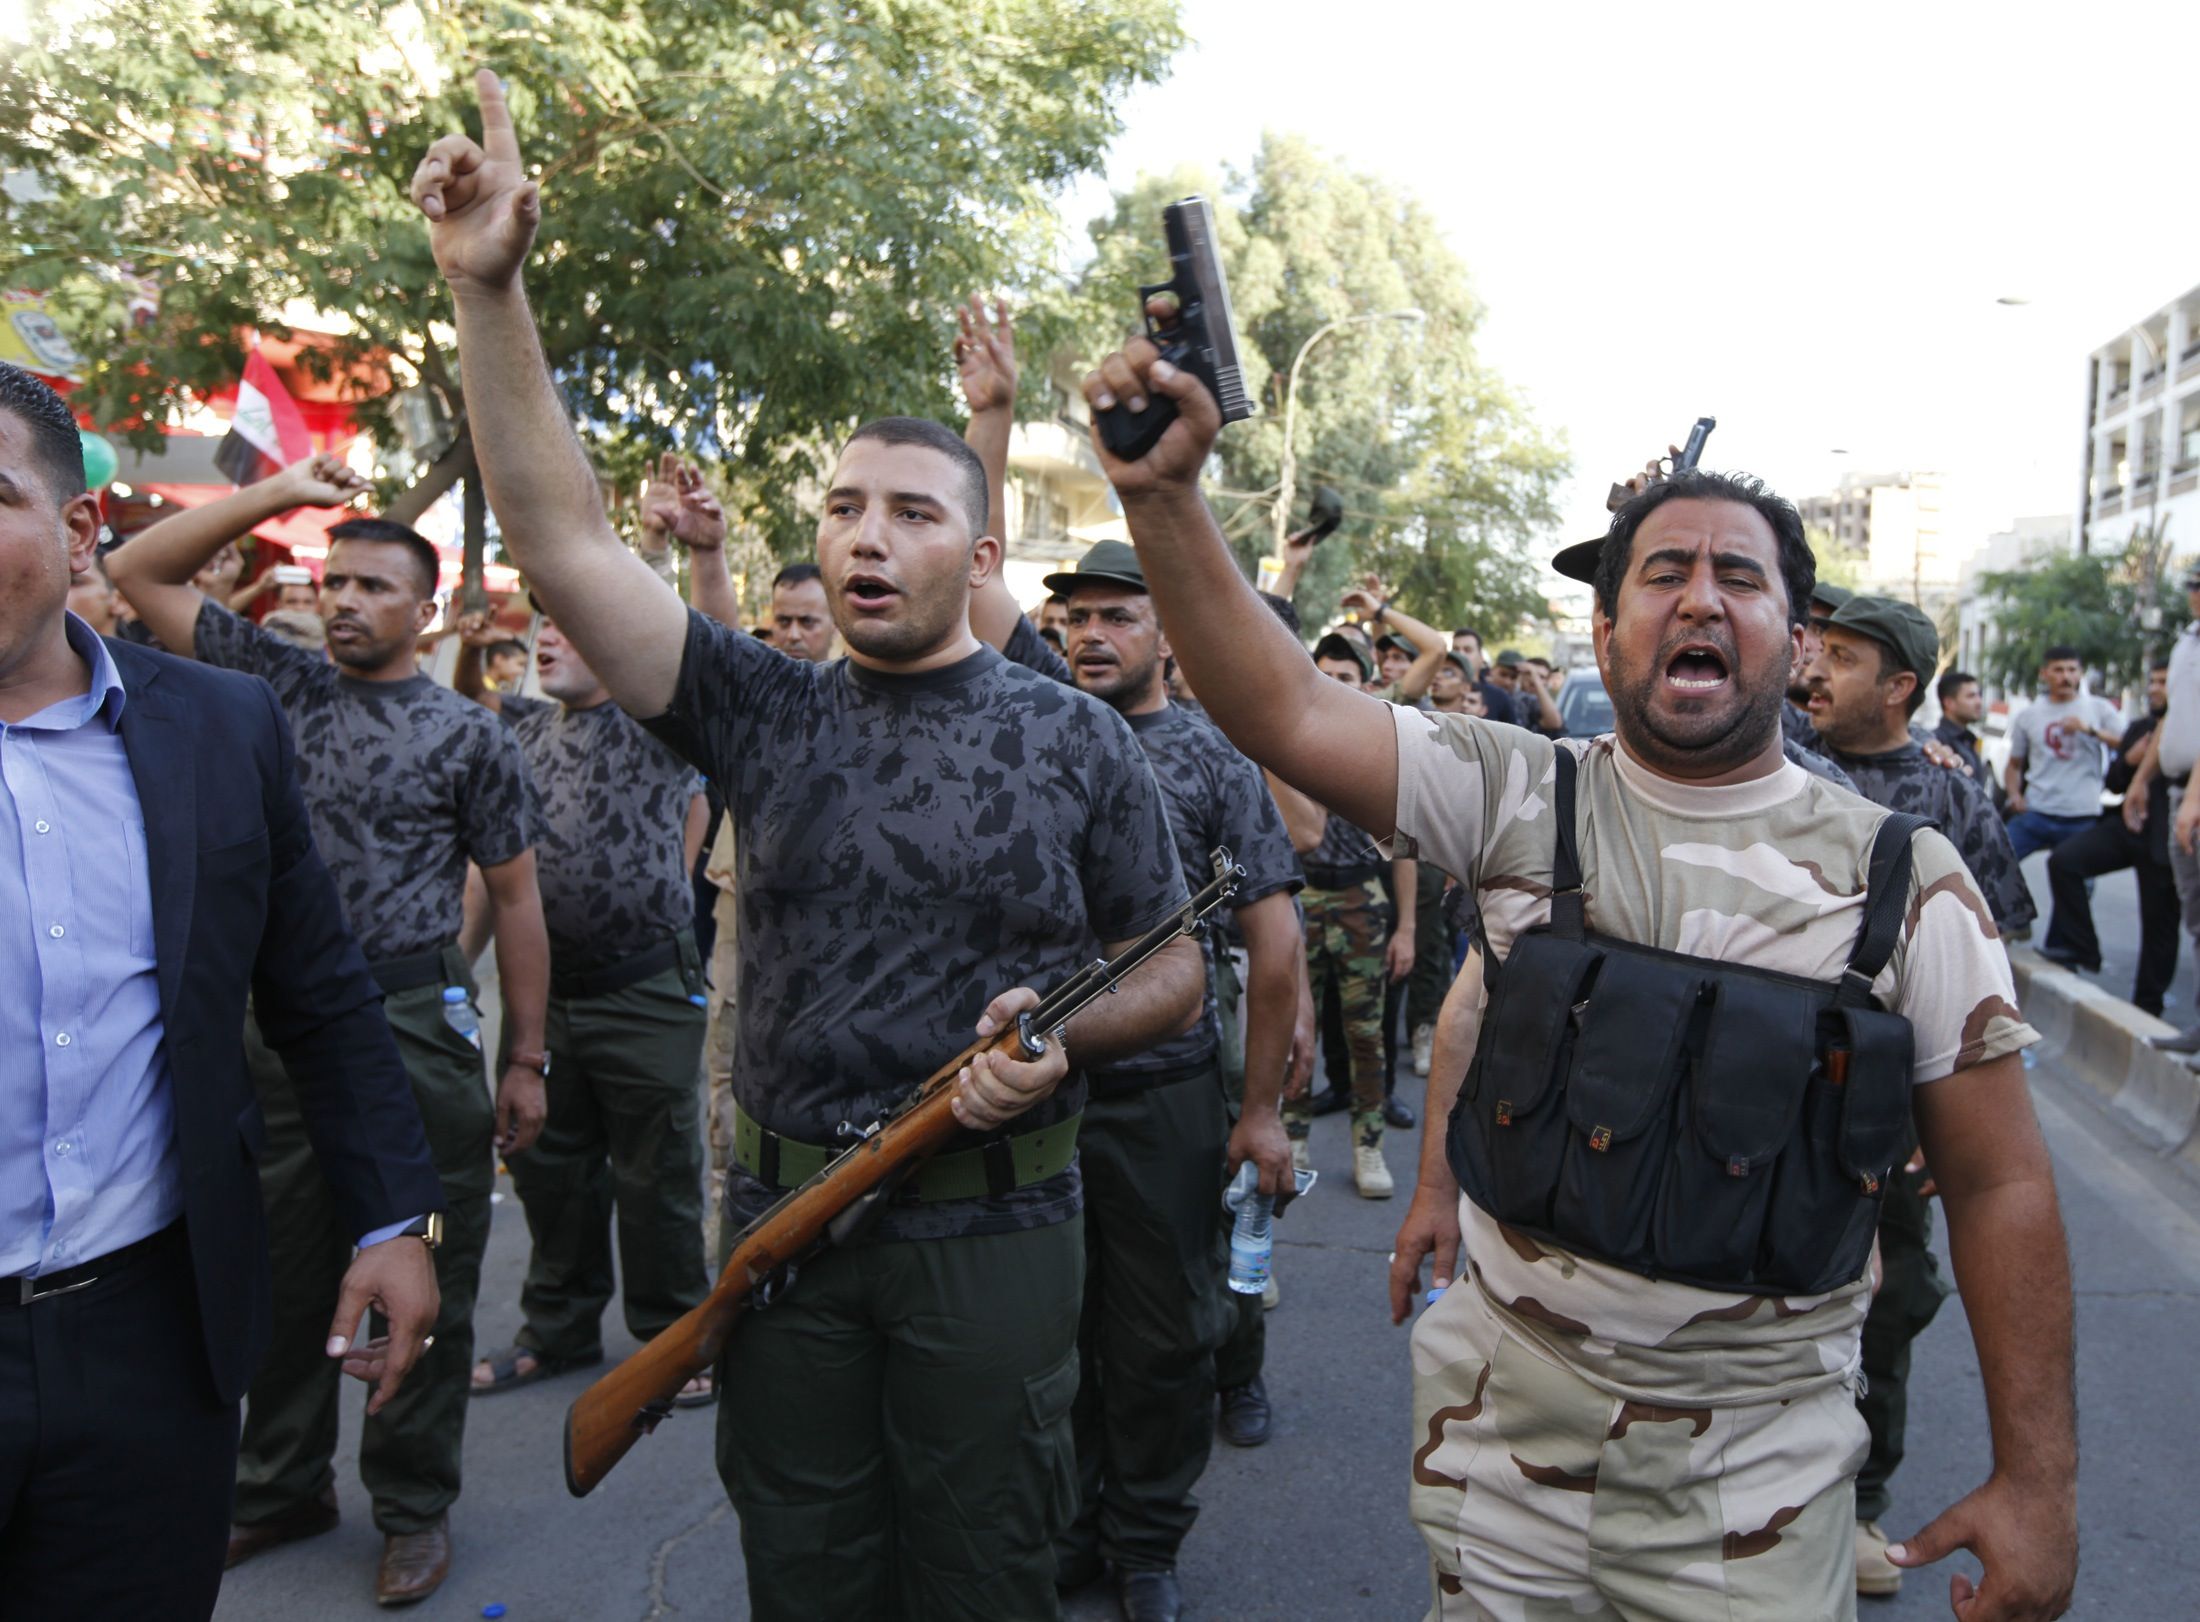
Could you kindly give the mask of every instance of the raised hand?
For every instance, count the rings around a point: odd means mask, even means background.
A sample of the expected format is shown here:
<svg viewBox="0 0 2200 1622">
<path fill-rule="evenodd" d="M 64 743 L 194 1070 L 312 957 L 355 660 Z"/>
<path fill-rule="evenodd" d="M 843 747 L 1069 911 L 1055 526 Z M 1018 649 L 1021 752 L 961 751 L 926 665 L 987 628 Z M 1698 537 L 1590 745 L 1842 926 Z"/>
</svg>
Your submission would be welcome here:
<svg viewBox="0 0 2200 1622">
<path fill-rule="evenodd" d="M 1094 422 L 1094 445 L 1106 477 L 1125 500 L 1196 493 L 1199 476 L 1222 425 L 1219 405 L 1196 376 L 1159 360 L 1159 349 L 1149 337 L 1139 335 L 1109 357 L 1083 381 L 1084 395 L 1095 414 L 1122 404 L 1134 412 L 1143 410 L 1150 393 L 1174 400 L 1180 412 L 1151 450 L 1135 462 L 1124 462 L 1110 453 Z M 1171 297 L 1159 294 L 1147 304 L 1147 314 L 1164 326 L 1175 323 L 1178 308 Z"/>
<path fill-rule="evenodd" d="M 975 293 L 957 311 L 958 330 L 953 353 L 968 409 L 973 417 L 983 412 L 1008 409 L 1013 403 L 1020 378 L 1013 323 L 1006 299 L 995 299 L 992 320 L 988 321 L 983 296 Z"/>
<path fill-rule="evenodd" d="M 411 197 L 429 221 L 430 246 L 441 274 L 456 292 L 502 289 L 514 284 L 530 250 L 540 218 L 539 188 L 527 178 L 500 80 L 484 68 L 475 75 L 484 135 L 479 145 L 465 135 L 449 135 L 436 140 L 417 168 L 410 187 Z"/>
<path fill-rule="evenodd" d="M 268 482 L 270 495 L 282 495 L 290 506 L 334 507 L 347 503 L 369 489 L 369 482 L 336 455 L 324 452 L 286 466 L 271 476 Z"/>
<path fill-rule="evenodd" d="M 509 639 L 509 633 L 494 623 L 489 610 L 475 610 L 459 616 L 452 626 L 464 646 L 484 650 L 495 644 Z"/>
<path fill-rule="evenodd" d="M 662 455 L 643 493 L 641 506 L 643 527 L 648 535 L 673 541 L 693 551 L 718 550 L 725 544 L 727 527 L 722 505 L 705 484 L 700 469 L 670 452 Z"/>
</svg>

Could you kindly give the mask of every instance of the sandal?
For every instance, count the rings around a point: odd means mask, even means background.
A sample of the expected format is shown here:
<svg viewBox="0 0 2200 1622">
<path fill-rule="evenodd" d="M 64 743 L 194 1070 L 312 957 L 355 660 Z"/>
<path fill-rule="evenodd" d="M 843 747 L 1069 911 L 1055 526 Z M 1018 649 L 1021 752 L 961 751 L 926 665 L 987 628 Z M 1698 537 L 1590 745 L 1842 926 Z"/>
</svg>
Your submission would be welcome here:
<svg viewBox="0 0 2200 1622">
<path fill-rule="evenodd" d="M 683 1409 L 707 1406 L 715 1403 L 716 1395 L 713 1374 L 706 1372 L 697 1375 L 687 1383 L 673 1399 L 674 1407 Z"/>
<path fill-rule="evenodd" d="M 470 1382 L 470 1395 L 475 1397 L 515 1390 L 571 1371 L 596 1366 L 604 1360 L 601 1352 L 589 1357 L 567 1360 L 551 1358 L 533 1348 L 514 1344 L 484 1355 L 477 1360 L 477 1372 Z M 491 1377 L 486 1383 L 478 1378 L 478 1364 L 487 1364 Z M 523 1371 L 519 1365 L 522 1358 L 529 1360 L 533 1366 Z"/>
</svg>

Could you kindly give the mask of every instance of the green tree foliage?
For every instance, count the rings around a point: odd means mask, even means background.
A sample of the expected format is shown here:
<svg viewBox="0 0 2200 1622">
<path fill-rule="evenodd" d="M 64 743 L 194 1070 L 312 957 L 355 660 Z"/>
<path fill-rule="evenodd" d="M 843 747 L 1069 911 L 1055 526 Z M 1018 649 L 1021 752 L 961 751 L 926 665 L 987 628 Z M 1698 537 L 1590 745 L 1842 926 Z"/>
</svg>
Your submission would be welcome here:
<svg viewBox="0 0 2200 1622">
<path fill-rule="evenodd" d="M 1568 465 L 1561 445 L 1535 427 L 1520 399 L 1478 356 L 1473 339 L 1482 314 L 1464 266 L 1420 204 L 1372 177 L 1351 172 L 1299 138 L 1269 135 L 1246 176 L 1220 177 L 1194 170 L 1142 178 L 1091 231 L 1096 255 L 1080 281 L 1069 318 L 1086 357 L 1114 344 L 1136 317 L 1136 286 L 1167 276 L 1159 216 L 1165 203 L 1197 190 L 1212 199 L 1250 389 L 1261 414 L 1223 433 L 1214 505 L 1246 566 L 1271 550 L 1272 501 L 1282 461 L 1287 379 L 1298 348 L 1325 323 L 1344 317 L 1418 307 L 1426 323 L 1382 321 L 1350 326 L 1318 342 L 1299 371 L 1295 526 L 1315 485 L 1332 485 L 1346 498 L 1346 524 L 1319 549 L 1299 588 L 1302 611 L 1326 618 L 1348 578 L 1373 569 L 1417 616 L 1441 626 L 1476 624 L 1496 638 L 1547 612 L 1535 582 L 1535 548 L 1547 546 L 1552 491 Z"/>
<path fill-rule="evenodd" d="M 1980 676 L 2012 693 L 2028 693 L 2036 686 L 2042 651 L 2053 645 L 2077 647 L 2088 668 L 2102 671 L 2112 692 L 2140 682 L 2151 635 L 2141 627 L 2142 577 L 2132 558 L 2097 554 L 2059 555 L 2015 571 L 1990 573 L 1981 578 L 1980 591 L 1990 605 L 1995 629 Z M 2181 594 L 2171 582 L 2161 582 L 2154 593 L 2163 626 L 2174 627 L 2186 616 Z M 2167 650 L 2167 632 L 2151 634 L 2156 653 Z"/>
<path fill-rule="evenodd" d="M 702 0 L 591 0 L 514 5 L 475 0 L 309 6 L 270 0 L 101 0 L 87 7 L 32 8 L 34 40 L 0 65 L 0 168 L 39 176 L 43 195 L 1 202 L 16 283 L 55 291 L 92 366 L 83 399 L 102 422 L 137 428 L 141 444 L 183 399 L 238 375 L 241 331 L 334 314 L 350 328 L 341 361 L 378 352 L 440 427 L 439 460 L 399 502 L 413 511 L 469 465 L 447 305 L 406 187 L 416 162 L 437 135 L 474 126 L 471 70 L 489 64 L 505 77 L 524 145 L 543 182 L 544 219 L 530 281 L 553 371 L 612 473 L 635 473 L 645 450 L 676 445 L 724 471 L 731 506 L 787 554 L 810 545 L 801 499 L 825 447 L 866 415 L 952 410 L 942 317 L 971 288 L 1028 286 L 1054 259 L 1053 195 L 1103 155 L 1128 89 L 1158 77 L 1181 39 L 1174 0 L 808 0 L 761 7 Z M 133 326 L 121 271 L 158 280 L 158 315 Z M 386 446 L 401 406 L 395 396 L 361 401 L 361 415 Z"/>
</svg>

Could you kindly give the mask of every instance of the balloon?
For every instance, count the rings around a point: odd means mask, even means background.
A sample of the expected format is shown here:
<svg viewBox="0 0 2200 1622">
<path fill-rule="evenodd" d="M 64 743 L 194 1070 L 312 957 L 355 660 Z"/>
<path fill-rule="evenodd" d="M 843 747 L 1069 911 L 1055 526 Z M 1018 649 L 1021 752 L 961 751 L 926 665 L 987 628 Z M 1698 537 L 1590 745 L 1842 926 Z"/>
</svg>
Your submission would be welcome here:
<svg viewBox="0 0 2200 1622">
<path fill-rule="evenodd" d="M 80 430 L 86 484 L 88 489 L 95 492 L 102 490 L 115 478 L 119 468 L 119 459 L 115 446 L 98 434 Z"/>
</svg>

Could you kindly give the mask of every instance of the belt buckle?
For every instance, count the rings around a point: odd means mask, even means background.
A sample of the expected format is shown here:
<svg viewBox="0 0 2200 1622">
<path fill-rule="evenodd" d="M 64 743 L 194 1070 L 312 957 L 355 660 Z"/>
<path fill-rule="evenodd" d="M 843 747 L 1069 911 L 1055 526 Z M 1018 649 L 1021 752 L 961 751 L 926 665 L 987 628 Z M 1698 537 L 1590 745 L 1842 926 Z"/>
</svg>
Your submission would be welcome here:
<svg viewBox="0 0 2200 1622">
<path fill-rule="evenodd" d="M 41 1281 L 38 1277 L 26 1276 L 18 1279 L 18 1305 L 26 1306 L 38 1300 L 52 1298 L 86 1288 L 100 1281 L 96 1275 L 67 1284 L 45 1289 L 38 1288 Z"/>
</svg>

